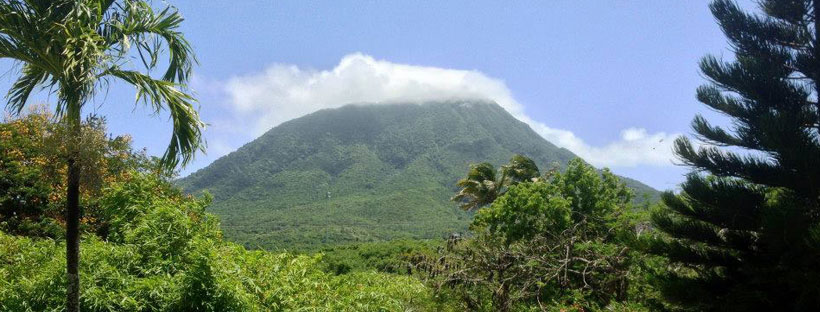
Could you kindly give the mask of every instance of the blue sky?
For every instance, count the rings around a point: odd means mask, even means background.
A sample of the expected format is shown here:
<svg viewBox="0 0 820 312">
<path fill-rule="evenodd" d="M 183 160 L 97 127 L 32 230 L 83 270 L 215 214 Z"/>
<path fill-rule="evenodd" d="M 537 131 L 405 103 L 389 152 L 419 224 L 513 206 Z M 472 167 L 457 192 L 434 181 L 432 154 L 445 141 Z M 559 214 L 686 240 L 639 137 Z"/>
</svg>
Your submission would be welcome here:
<svg viewBox="0 0 820 312">
<path fill-rule="evenodd" d="M 210 149 L 182 172 L 186 175 L 246 143 L 271 126 L 316 109 L 341 105 L 333 100 L 390 99 L 396 89 L 397 99 L 427 97 L 431 94 L 450 96 L 477 94 L 502 100 L 504 106 L 548 138 L 566 138 L 565 145 L 600 166 L 609 166 L 616 173 L 635 178 L 659 189 L 673 189 L 688 169 L 673 165 L 668 152 L 668 142 L 678 134 L 690 134 L 689 123 L 696 113 L 718 118 L 695 100 L 695 88 L 704 82 L 697 69 L 697 62 L 704 54 L 731 57 L 725 40 L 707 8 L 708 1 L 611 0 L 607 1 L 338 1 L 170 1 L 186 18 L 183 31 L 193 44 L 200 62 L 193 85 L 200 101 L 202 118 L 211 125 L 205 130 Z M 150 153 L 160 155 L 168 142 L 170 126 L 165 115 L 154 119 L 143 107 L 134 109 L 132 89 L 116 86 L 85 111 L 107 115 L 113 134 L 130 133 L 138 147 L 146 147 Z M 4 71 L 0 86 L 6 89 L 13 72 Z"/>
</svg>

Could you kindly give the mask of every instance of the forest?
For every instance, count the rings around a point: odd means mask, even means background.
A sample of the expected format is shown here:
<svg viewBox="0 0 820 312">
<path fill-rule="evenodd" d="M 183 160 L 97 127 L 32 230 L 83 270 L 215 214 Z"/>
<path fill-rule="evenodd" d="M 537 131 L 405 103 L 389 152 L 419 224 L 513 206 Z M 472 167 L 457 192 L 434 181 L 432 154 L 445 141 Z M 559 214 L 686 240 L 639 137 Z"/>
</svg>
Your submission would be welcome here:
<svg viewBox="0 0 820 312">
<path fill-rule="evenodd" d="M 706 82 L 694 91 L 698 102 L 732 121 L 727 126 L 698 114 L 690 122 L 695 138 L 680 136 L 673 144 L 675 156 L 692 171 L 676 189 L 657 194 L 639 182 L 620 177 L 544 140 L 495 105 L 400 106 L 379 111 L 352 107 L 310 115 L 282 125 L 288 131 L 265 134 L 256 141 L 276 144 L 250 144 L 214 164 L 215 168 L 180 179 L 179 170 L 206 148 L 196 95 L 189 87 L 196 58 L 180 27 L 184 20 L 173 6 L 141 0 L 12 0 L 0 2 L 0 56 L 15 63 L 0 130 L 0 311 L 806 311 L 820 310 L 820 103 L 820 5 L 813 0 L 760 0 L 754 13 L 730 0 L 713 0 L 708 6 L 734 54 L 730 60 L 707 54 L 697 65 Z M 110 134 L 110 118 L 90 112 L 91 100 L 115 82 L 135 87 L 137 103 L 170 117 L 170 144 L 159 158 L 134 145 L 132 136 Z M 426 222 L 392 230 L 389 221 L 421 214 Z M 239 221 L 282 218 L 271 228 L 241 228 Z M 31 98 L 38 89 L 51 93 L 54 103 L 32 104 Z M 367 208 L 373 220 L 344 212 Z M 328 122 L 333 113 L 349 120 L 341 125 Z M 258 197 L 266 192 L 282 195 L 277 202 Z M 381 124 L 365 114 L 393 118 Z M 420 126 L 408 121 L 411 115 L 422 116 Z M 301 223 L 328 225 L 315 231 Z"/>
</svg>

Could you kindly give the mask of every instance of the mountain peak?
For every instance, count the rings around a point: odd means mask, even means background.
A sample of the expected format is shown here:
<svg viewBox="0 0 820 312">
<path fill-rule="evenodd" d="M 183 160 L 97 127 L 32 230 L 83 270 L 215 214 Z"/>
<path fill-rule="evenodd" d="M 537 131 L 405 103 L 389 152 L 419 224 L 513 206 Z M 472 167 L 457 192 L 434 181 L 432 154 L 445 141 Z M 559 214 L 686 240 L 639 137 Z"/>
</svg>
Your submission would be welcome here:
<svg viewBox="0 0 820 312">
<path fill-rule="evenodd" d="M 456 190 L 455 182 L 466 173 L 470 164 L 486 161 L 499 165 L 506 162 L 515 153 L 533 158 L 543 169 L 555 162 L 562 165 L 577 156 L 548 142 L 493 101 L 456 99 L 431 102 L 359 103 L 332 109 L 325 109 L 281 124 L 234 152 L 219 159 L 207 167 L 181 180 L 180 184 L 190 193 L 209 189 L 215 196 L 213 211 L 222 217 L 226 236 L 252 247 L 276 248 L 283 246 L 312 247 L 320 244 L 380 240 L 395 238 L 433 238 L 465 230 L 470 218 L 448 200 Z"/>
</svg>

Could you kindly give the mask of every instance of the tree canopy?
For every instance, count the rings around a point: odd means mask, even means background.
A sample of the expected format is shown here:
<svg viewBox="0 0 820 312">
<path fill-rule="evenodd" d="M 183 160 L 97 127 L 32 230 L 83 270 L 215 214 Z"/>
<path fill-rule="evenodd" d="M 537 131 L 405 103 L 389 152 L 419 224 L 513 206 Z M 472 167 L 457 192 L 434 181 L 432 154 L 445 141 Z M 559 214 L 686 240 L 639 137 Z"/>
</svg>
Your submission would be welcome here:
<svg viewBox="0 0 820 312">
<path fill-rule="evenodd" d="M 599 171 L 579 159 L 573 159 L 564 171 L 552 170 L 543 176 L 528 176 L 511 185 L 487 207 L 478 210 L 471 225 L 471 235 L 466 238 L 450 240 L 445 251 L 420 265 L 439 290 L 458 298 L 464 309 L 506 311 L 525 308 L 570 307 L 578 310 L 595 309 L 643 309 L 655 305 L 652 293 L 638 294 L 634 290 L 649 284 L 640 276 L 638 264 L 645 262 L 645 257 L 630 247 L 637 236 L 631 190 L 608 170 Z M 524 156 L 515 156 L 505 168 L 528 163 Z"/>
</svg>

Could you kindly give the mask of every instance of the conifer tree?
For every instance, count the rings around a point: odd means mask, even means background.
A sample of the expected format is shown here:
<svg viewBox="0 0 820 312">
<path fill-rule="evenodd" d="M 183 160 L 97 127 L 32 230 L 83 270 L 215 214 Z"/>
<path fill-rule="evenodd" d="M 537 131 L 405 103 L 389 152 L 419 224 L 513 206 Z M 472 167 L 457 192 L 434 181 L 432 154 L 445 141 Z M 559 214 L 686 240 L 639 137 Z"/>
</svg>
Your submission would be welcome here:
<svg viewBox="0 0 820 312">
<path fill-rule="evenodd" d="M 653 223 L 665 234 L 654 240 L 649 250 L 668 257 L 674 269 L 662 278 L 666 297 L 696 310 L 732 310 L 807 311 L 820 309 L 820 162 L 820 106 L 817 95 L 820 88 L 820 46 L 818 42 L 820 9 L 813 0 L 765 0 L 758 3 L 763 14 L 745 12 L 732 0 L 717 0 L 710 5 L 710 9 L 728 40 L 735 56 L 731 61 L 709 56 L 702 59 L 699 67 L 709 83 L 697 89 L 697 100 L 732 120 L 727 126 L 717 126 L 698 114 L 691 124 L 702 145 L 698 147 L 684 137 L 675 142 L 675 152 L 684 164 L 695 169 L 683 184 L 680 194 L 665 193 L 662 199 L 666 207 L 653 214 Z"/>
</svg>

